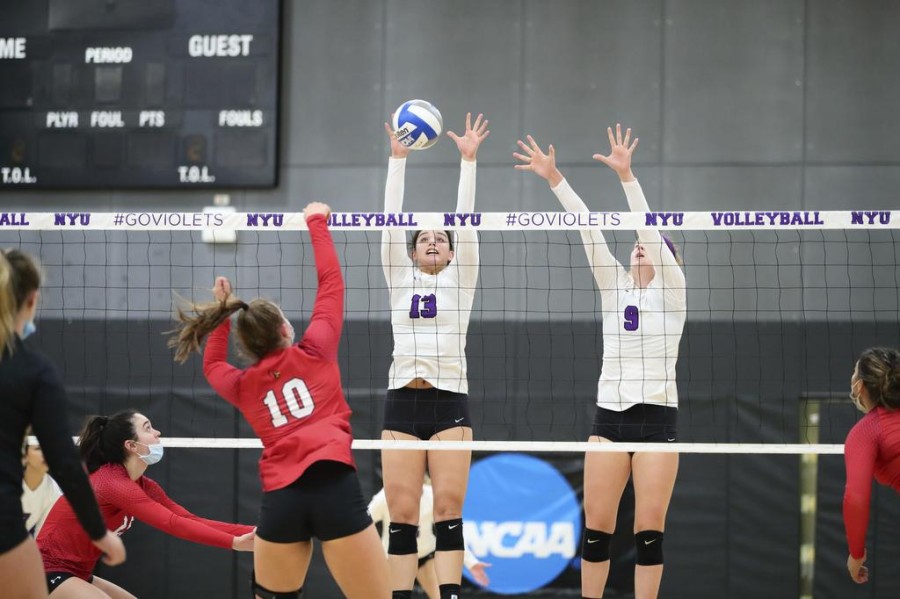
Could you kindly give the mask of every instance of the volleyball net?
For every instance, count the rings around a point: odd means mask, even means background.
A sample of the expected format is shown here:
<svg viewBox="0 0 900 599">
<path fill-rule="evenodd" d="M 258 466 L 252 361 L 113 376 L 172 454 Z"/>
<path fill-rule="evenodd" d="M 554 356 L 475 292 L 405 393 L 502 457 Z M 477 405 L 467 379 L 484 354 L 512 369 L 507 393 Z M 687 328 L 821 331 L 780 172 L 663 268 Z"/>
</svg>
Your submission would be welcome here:
<svg viewBox="0 0 900 599">
<path fill-rule="evenodd" d="M 470 408 L 475 437 L 473 450 L 591 451 L 652 450 L 706 453 L 839 453 L 853 406 L 843 399 L 857 353 L 869 345 L 897 345 L 900 310 L 897 245 L 898 211 L 747 211 L 742 212 L 442 213 L 333 213 L 329 221 L 346 280 L 345 326 L 340 358 L 345 387 L 352 408 L 357 449 L 413 447 L 408 443 L 379 441 L 381 410 L 392 348 L 388 291 L 381 269 L 381 229 L 477 229 L 480 235 L 480 271 L 467 339 Z M 173 294 L 206 302 L 215 275 L 229 275 L 240 298 L 265 297 L 276 301 L 299 330 L 310 315 L 317 287 L 314 261 L 302 215 L 286 213 L 2 213 L 0 245 L 21 247 L 39 257 L 48 276 L 42 292 L 39 344 L 58 361 L 77 404 L 106 412 L 134 404 L 164 403 L 179 433 L 168 432 L 167 445 L 185 447 L 260 447 L 227 404 L 217 405 L 199 370 L 200 357 L 185 366 L 174 366 L 162 333 L 173 327 Z M 603 355 L 601 303 L 578 230 L 602 228 L 610 250 L 626 268 L 637 228 L 658 227 L 680 247 L 687 281 L 687 312 L 678 365 L 678 445 L 600 448 L 586 445 Z M 437 443 L 425 447 L 451 449 L 456 446 Z"/>
</svg>

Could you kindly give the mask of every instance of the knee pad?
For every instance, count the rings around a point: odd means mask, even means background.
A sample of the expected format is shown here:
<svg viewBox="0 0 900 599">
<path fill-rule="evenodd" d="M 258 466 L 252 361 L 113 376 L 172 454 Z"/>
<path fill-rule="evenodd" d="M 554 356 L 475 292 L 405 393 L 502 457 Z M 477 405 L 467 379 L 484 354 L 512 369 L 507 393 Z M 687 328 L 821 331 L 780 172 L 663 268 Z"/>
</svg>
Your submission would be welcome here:
<svg viewBox="0 0 900 599">
<path fill-rule="evenodd" d="M 635 534 L 636 552 L 636 565 L 649 566 L 663 564 L 663 547 L 664 533 L 660 531 L 641 531 Z"/>
<path fill-rule="evenodd" d="M 584 530 L 582 546 L 582 560 L 593 563 L 606 561 L 610 559 L 610 547 L 612 538 L 612 534 L 597 530 L 585 528 Z"/>
<path fill-rule="evenodd" d="M 400 524 L 391 522 L 389 525 L 389 544 L 388 553 L 391 555 L 401 555 L 418 554 L 417 544 L 418 526 L 410 524 Z"/>
<path fill-rule="evenodd" d="M 392 599 L 412 599 L 412 590 L 393 590 L 392 593 Z"/>
<path fill-rule="evenodd" d="M 265 588 L 258 583 L 255 578 L 255 572 L 251 576 L 251 597 L 255 598 L 257 596 L 263 599 L 298 599 L 302 593 L 302 587 L 296 591 L 284 592 L 275 592 Z"/>
<path fill-rule="evenodd" d="M 461 518 L 434 523 L 434 532 L 436 539 L 436 551 L 464 551 L 463 522 Z"/>
</svg>

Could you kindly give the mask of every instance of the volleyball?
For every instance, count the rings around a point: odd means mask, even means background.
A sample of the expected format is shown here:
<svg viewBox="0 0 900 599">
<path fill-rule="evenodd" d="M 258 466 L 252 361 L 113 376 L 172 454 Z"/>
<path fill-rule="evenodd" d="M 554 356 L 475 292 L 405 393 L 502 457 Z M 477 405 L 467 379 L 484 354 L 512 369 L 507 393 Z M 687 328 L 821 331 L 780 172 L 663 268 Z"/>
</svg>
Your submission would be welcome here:
<svg viewBox="0 0 900 599">
<path fill-rule="evenodd" d="M 435 144 L 442 131 L 442 117 L 440 111 L 432 104 L 423 100 L 415 99 L 403 103 L 393 114 L 392 125 L 393 130 L 399 142 L 404 146 L 412 150 L 426 149 Z"/>
</svg>

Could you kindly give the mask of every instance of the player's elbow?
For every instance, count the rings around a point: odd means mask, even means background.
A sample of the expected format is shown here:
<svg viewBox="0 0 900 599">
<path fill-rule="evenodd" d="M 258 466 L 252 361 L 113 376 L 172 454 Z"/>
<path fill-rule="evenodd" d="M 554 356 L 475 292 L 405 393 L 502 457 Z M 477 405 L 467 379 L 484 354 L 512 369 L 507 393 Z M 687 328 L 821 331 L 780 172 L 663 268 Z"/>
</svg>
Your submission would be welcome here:
<svg viewBox="0 0 900 599">
<path fill-rule="evenodd" d="M 327 288 L 335 294 L 342 296 L 345 290 L 345 283 L 339 267 L 323 273 L 319 281 L 320 288 Z"/>
</svg>

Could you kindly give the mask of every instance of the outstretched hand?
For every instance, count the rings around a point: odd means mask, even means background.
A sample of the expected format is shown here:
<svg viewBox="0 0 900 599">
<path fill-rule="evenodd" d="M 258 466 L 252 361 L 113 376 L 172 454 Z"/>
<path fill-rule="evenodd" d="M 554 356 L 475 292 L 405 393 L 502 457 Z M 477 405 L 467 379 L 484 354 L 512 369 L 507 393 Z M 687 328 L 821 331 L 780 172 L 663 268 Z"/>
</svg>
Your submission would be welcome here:
<svg viewBox="0 0 900 599">
<path fill-rule="evenodd" d="M 861 558 L 853 558 L 852 555 L 848 556 L 848 562 L 847 560 L 848 569 L 851 579 L 858 584 L 862 584 L 867 582 L 869 578 L 868 568 L 863 565 L 867 557 L 865 552 Z"/>
<path fill-rule="evenodd" d="M 330 205 L 320 202 L 310 202 L 304 209 L 304 218 L 307 220 L 313 216 L 318 215 L 323 215 L 327 220 L 331 213 Z"/>
<path fill-rule="evenodd" d="M 514 152 L 513 156 L 523 163 L 514 165 L 517 170 L 521 170 L 530 171 L 547 180 L 551 187 L 554 187 L 560 183 L 563 178 L 561 173 L 556 166 L 554 145 L 550 145 L 547 154 L 543 151 L 531 135 L 526 136 L 528 144 L 524 143 L 521 139 L 517 142 L 523 153 Z"/>
<path fill-rule="evenodd" d="M 103 554 L 102 561 L 109 566 L 115 566 L 124 562 L 126 558 L 126 551 L 123 543 L 120 537 L 111 531 L 107 530 L 106 534 L 100 539 L 92 541 L 93 543 Z"/>
<path fill-rule="evenodd" d="M 466 116 L 466 127 L 465 132 L 461 137 L 452 131 L 447 130 L 447 135 L 455 142 L 463 159 L 469 161 L 475 161 L 478 149 L 481 143 L 490 133 L 487 127 L 489 121 L 483 118 L 483 114 L 479 113 L 473 126 L 471 119 L 471 111 Z"/>
<path fill-rule="evenodd" d="M 384 127 L 390 140 L 391 154 L 391 158 L 406 158 L 409 154 L 410 150 L 401 144 L 397 138 L 389 123 L 385 122 Z"/>
<path fill-rule="evenodd" d="M 228 278 L 223 276 L 216 277 L 212 291 L 214 296 L 217 301 L 222 302 L 226 301 L 232 292 L 232 287 Z"/>
<path fill-rule="evenodd" d="M 490 579 L 486 573 L 484 568 L 490 567 L 492 564 L 484 562 L 479 562 L 469 568 L 469 570 L 474 580 L 480 585 L 484 587 L 488 586 Z"/>
<path fill-rule="evenodd" d="M 631 142 L 631 129 L 627 128 L 624 138 L 622 137 L 621 124 L 616 124 L 615 136 L 611 128 L 607 127 L 607 131 L 611 149 L 609 155 L 605 156 L 599 153 L 593 155 L 594 159 L 605 164 L 617 173 L 622 182 L 626 182 L 636 180 L 631 170 L 632 155 L 638 144 L 639 140 L 636 136 Z"/>
<path fill-rule="evenodd" d="M 232 549 L 236 551 L 249 552 L 254 550 L 254 546 L 256 529 L 254 527 L 254 530 L 243 535 L 233 537 Z"/>
</svg>

